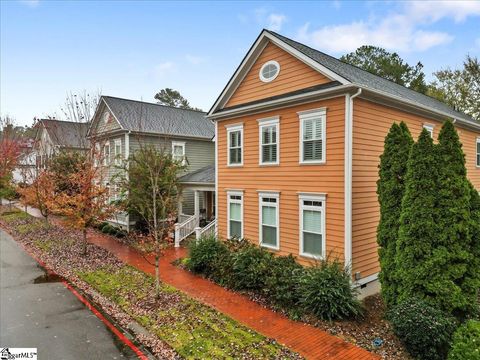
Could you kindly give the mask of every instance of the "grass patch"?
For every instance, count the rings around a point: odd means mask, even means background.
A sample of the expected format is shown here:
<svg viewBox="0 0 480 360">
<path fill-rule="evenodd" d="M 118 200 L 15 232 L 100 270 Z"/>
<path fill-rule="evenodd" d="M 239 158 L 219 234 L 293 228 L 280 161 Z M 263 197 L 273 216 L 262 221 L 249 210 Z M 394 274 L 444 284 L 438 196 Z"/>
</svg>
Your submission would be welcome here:
<svg viewBox="0 0 480 360">
<path fill-rule="evenodd" d="M 33 222 L 22 224 L 17 225 L 15 228 L 18 233 L 22 235 L 40 230 L 40 229 L 44 229 L 48 227 L 48 226 L 45 222 L 41 221 L 33 221 Z"/>
<path fill-rule="evenodd" d="M 153 295 L 154 284 L 153 278 L 129 266 L 124 266 L 119 268 L 105 268 L 90 272 L 79 272 L 78 275 L 102 294 L 118 304 L 122 309 L 133 317 L 141 324 L 167 343 L 185 358 L 204 358 L 207 353 L 210 358 L 287 358 L 296 357 L 290 351 L 211 308 L 204 305 L 188 297 L 172 287 L 162 284 L 161 298 L 155 302 Z M 141 313 L 135 312 L 138 307 L 142 307 Z"/>
<path fill-rule="evenodd" d="M 53 249 L 54 245 L 54 242 L 51 240 L 35 240 L 34 243 L 34 245 L 42 251 L 46 253 L 50 253 Z"/>
<path fill-rule="evenodd" d="M 0 218 L 4 221 L 8 223 L 14 222 L 15 221 L 27 219 L 31 218 L 31 216 L 25 212 L 18 209 L 13 209 L 2 212 L 0 215 Z"/>
</svg>

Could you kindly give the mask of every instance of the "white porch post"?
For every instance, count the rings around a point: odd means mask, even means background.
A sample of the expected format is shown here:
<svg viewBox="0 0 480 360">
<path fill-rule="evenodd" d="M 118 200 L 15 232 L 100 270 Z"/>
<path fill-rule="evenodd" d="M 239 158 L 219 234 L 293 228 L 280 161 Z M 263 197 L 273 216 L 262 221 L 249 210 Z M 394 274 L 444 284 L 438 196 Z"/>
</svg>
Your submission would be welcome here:
<svg viewBox="0 0 480 360">
<path fill-rule="evenodd" d="M 177 207 L 178 214 L 177 214 L 180 219 L 180 215 L 183 213 L 183 198 L 180 196 L 179 195 Z"/>
<path fill-rule="evenodd" d="M 194 193 L 194 215 L 196 219 L 196 223 L 197 225 L 199 224 L 200 208 L 200 194 L 199 190 L 195 190 Z"/>
</svg>

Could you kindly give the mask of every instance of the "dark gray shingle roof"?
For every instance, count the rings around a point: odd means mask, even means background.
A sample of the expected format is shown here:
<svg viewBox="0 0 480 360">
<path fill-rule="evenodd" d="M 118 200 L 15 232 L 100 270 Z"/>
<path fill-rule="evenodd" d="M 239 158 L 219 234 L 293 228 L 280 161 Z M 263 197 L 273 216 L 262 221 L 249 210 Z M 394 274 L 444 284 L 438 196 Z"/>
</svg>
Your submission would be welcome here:
<svg viewBox="0 0 480 360">
<path fill-rule="evenodd" d="M 40 122 L 45 128 L 48 133 L 53 144 L 61 147 L 70 148 L 87 148 L 86 136 L 89 124 L 90 123 L 83 123 L 50 119 L 41 119 Z"/>
<path fill-rule="evenodd" d="M 272 31 L 266 30 L 267 32 L 296 49 L 306 56 L 324 66 L 338 75 L 357 85 L 379 91 L 431 108 L 449 115 L 453 118 L 464 120 L 478 125 L 478 122 L 474 121 L 471 117 L 463 113 L 457 111 L 440 101 L 390 81 L 347 63 L 314 49 Z"/>
<path fill-rule="evenodd" d="M 210 165 L 190 173 L 183 176 L 179 179 L 180 183 L 184 183 L 186 184 L 190 183 L 201 184 L 215 184 L 215 165 Z"/>
<path fill-rule="evenodd" d="M 123 129 L 134 131 L 169 135 L 206 138 L 211 139 L 214 135 L 214 126 L 212 122 L 206 118 L 204 112 L 178 108 L 151 103 L 107 96 L 101 96 L 120 123 Z"/>
</svg>

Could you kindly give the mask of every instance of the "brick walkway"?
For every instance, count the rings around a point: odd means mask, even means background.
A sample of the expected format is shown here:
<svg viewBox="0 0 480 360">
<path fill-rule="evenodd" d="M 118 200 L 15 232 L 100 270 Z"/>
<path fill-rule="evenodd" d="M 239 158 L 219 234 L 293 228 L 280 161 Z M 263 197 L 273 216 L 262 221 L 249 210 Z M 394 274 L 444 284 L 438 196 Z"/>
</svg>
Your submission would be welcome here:
<svg viewBox="0 0 480 360">
<path fill-rule="evenodd" d="M 299 322 L 293 321 L 282 315 L 269 310 L 250 300 L 246 297 L 223 288 L 203 278 L 181 269 L 171 264 L 174 260 L 186 256 L 186 250 L 182 248 L 169 248 L 165 253 L 160 262 L 160 274 L 162 281 L 182 291 L 192 297 L 212 307 L 267 337 L 271 338 L 309 359 L 350 359 L 360 360 L 379 359 L 377 355 L 355 346 L 312 326 Z M 153 257 L 147 260 L 139 253 L 126 245 L 122 244 L 112 237 L 91 230 L 88 234 L 88 241 L 108 250 L 126 263 L 140 270 L 150 274 L 154 274 Z"/>
</svg>

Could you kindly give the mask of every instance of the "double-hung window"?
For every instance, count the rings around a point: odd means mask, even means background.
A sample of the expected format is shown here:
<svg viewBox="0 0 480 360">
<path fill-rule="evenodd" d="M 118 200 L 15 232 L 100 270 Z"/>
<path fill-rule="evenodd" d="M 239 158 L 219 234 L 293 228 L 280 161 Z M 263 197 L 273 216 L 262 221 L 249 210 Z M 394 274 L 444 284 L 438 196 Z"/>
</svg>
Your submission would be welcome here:
<svg viewBox="0 0 480 360">
<path fill-rule="evenodd" d="M 172 144 L 172 156 L 175 161 L 179 161 L 183 163 L 185 159 L 185 142 L 173 141 Z"/>
<path fill-rule="evenodd" d="M 279 248 L 279 193 L 263 192 L 259 194 L 259 233 L 260 245 L 266 247 L 278 250 Z"/>
<path fill-rule="evenodd" d="M 110 144 L 111 143 L 107 142 L 104 144 L 103 151 L 103 164 L 106 166 L 110 164 Z"/>
<path fill-rule="evenodd" d="M 275 165 L 279 164 L 279 118 L 277 117 L 271 118 L 258 120 L 259 126 L 259 133 L 260 147 L 259 152 L 260 156 L 259 163 L 261 165 Z"/>
<path fill-rule="evenodd" d="M 326 111 L 324 107 L 320 109 L 316 109 L 304 111 L 298 113 L 300 122 L 300 163 L 307 164 L 318 164 L 325 163 L 326 159 Z"/>
<path fill-rule="evenodd" d="M 236 238 L 240 239 L 243 238 L 243 191 L 228 191 L 227 194 L 228 228 L 228 238 Z"/>
<path fill-rule="evenodd" d="M 476 166 L 479 167 L 480 167 L 480 136 L 478 139 L 477 137 L 476 144 Z"/>
<path fill-rule="evenodd" d="M 228 163 L 229 166 L 239 166 L 243 165 L 243 126 L 244 125 L 240 124 L 233 125 L 227 126 Z"/>
<path fill-rule="evenodd" d="M 324 194 L 300 194 L 299 197 L 300 221 L 300 255 L 315 258 L 325 258 L 325 207 L 326 199 Z"/>
<path fill-rule="evenodd" d="M 114 149 L 115 163 L 116 165 L 120 165 L 122 162 L 122 146 L 121 139 L 116 139 L 114 142 Z"/>
</svg>

